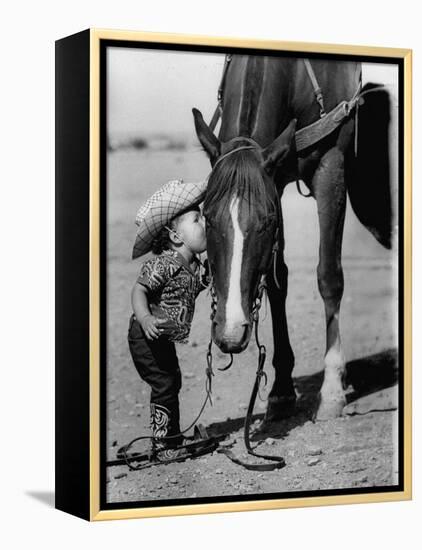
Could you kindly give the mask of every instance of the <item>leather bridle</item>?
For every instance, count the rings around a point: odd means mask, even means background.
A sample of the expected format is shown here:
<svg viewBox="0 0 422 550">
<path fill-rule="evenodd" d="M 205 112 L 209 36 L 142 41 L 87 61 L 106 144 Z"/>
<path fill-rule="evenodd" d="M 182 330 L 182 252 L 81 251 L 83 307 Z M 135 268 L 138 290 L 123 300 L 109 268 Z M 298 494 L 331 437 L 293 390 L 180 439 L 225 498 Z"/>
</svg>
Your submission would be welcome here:
<svg viewBox="0 0 422 550">
<path fill-rule="evenodd" d="M 261 280 L 267 273 L 273 264 L 273 276 L 276 287 L 280 290 L 280 287 L 277 275 L 277 259 L 279 248 L 279 229 L 281 221 L 281 209 L 280 200 L 277 194 L 276 232 L 274 233 L 272 251 L 271 257 L 267 268 L 261 272 Z M 229 156 L 244 150 L 255 150 L 262 156 L 262 148 L 253 138 L 240 136 L 231 139 L 226 143 L 229 144 L 239 142 L 246 142 L 250 145 L 242 145 L 227 152 L 219 156 L 214 163 L 210 174 L 209 174 L 207 180 L 211 176 L 217 165 L 223 160 Z"/>
</svg>

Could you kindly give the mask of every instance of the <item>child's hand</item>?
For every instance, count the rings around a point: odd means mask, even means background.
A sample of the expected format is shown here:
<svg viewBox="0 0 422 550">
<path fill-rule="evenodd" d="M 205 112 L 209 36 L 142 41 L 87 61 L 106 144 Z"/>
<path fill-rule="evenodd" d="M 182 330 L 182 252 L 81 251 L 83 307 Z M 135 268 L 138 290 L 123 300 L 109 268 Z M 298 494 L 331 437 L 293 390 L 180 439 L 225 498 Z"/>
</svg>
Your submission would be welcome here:
<svg viewBox="0 0 422 550">
<path fill-rule="evenodd" d="M 158 326 L 166 321 L 164 319 L 160 319 L 151 314 L 148 314 L 141 318 L 140 323 L 148 340 L 156 339 L 160 336 L 162 331 Z"/>
</svg>

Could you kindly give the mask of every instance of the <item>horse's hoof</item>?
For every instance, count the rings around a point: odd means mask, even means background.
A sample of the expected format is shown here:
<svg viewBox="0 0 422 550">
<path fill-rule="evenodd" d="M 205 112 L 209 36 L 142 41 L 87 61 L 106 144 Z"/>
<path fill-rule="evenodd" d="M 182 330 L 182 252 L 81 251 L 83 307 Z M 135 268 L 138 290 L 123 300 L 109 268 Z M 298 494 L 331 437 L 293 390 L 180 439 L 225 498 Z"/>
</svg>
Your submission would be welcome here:
<svg viewBox="0 0 422 550">
<path fill-rule="evenodd" d="M 267 409 L 264 419 L 265 424 L 282 420 L 290 417 L 294 415 L 295 411 L 296 401 L 296 396 L 273 396 L 268 398 L 268 402 Z"/>
<path fill-rule="evenodd" d="M 346 404 L 346 400 L 344 398 L 336 400 L 321 400 L 315 417 L 315 421 L 325 421 L 337 418 L 342 416 L 343 410 Z"/>
</svg>

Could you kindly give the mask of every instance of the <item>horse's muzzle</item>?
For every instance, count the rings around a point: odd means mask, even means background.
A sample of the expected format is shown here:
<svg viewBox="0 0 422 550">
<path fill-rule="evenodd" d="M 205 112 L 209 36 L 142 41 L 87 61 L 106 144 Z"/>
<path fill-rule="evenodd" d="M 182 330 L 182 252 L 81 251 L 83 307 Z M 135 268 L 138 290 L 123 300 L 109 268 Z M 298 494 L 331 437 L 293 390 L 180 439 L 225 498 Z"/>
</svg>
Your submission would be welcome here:
<svg viewBox="0 0 422 550">
<path fill-rule="evenodd" d="M 247 322 L 229 327 L 214 321 L 212 325 L 212 337 L 215 343 L 223 353 L 239 353 L 243 351 L 247 348 L 251 334 L 251 324 Z"/>
</svg>

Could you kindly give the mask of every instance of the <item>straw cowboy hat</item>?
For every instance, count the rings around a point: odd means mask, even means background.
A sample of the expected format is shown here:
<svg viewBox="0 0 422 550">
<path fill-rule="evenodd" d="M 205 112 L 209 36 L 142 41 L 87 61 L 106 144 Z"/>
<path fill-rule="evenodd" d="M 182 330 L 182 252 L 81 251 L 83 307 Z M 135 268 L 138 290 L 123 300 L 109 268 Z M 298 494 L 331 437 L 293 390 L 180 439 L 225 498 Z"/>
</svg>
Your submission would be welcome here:
<svg viewBox="0 0 422 550">
<path fill-rule="evenodd" d="M 138 226 L 137 233 L 132 255 L 133 260 L 145 254 L 151 250 L 153 240 L 157 237 L 162 228 L 170 222 L 172 218 L 178 215 L 191 206 L 196 205 L 203 201 L 205 194 L 207 184 L 207 180 L 196 183 L 184 183 L 183 180 L 174 180 L 167 183 L 157 191 L 142 205 L 137 214 L 135 222 Z"/>
</svg>

